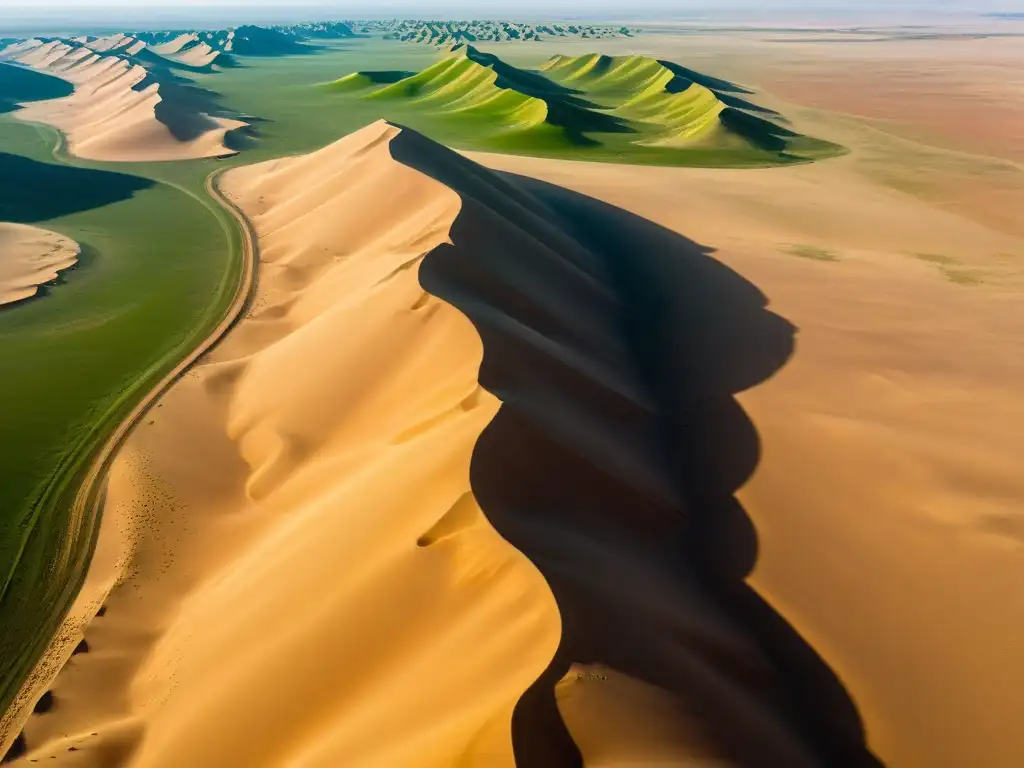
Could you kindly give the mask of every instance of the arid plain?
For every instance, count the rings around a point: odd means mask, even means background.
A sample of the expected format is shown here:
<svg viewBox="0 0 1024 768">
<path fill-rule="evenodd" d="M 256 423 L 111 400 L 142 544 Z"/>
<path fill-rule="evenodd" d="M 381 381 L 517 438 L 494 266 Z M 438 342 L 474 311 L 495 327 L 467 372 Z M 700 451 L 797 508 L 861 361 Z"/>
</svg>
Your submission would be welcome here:
<svg viewBox="0 0 1024 768">
<path fill-rule="evenodd" d="M 1024 291 L 1024 46 L 994 23 L 971 34 L 908 36 L 904 30 L 742 30 L 653 25 L 634 37 L 487 46 L 513 61 L 594 50 L 669 59 L 729 81 L 796 131 L 845 147 L 847 153 L 815 162 L 762 168 L 668 168 L 447 149 L 414 131 L 378 120 L 313 152 L 245 164 L 245 148 L 217 185 L 252 235 L 256 280 L 235 326 L 144 414 L 112 464 L 96 550 L 82 591 L 22 706 L 50 696 L 24 726 L 21 762 L 74 766 L 672 766 L 1018 766 L 1024 759 L 1017 723 L 1024 708 L 1023 601 Z M 74 262 L 73 243 L 39 240 L 53 257 L 52 271 Z M 218 143 L 231 125 L 210 118 Z"/>
</svg>

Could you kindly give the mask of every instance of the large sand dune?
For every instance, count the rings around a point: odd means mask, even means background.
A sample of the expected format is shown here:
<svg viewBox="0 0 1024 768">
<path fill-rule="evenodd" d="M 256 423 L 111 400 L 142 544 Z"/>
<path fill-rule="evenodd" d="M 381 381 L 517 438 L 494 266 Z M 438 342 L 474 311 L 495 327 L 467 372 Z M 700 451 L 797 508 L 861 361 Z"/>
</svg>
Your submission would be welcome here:
<svg viewBox="0 0 1024 768">
<path fill-rule="evenodd" d="M 82 45 L 53 41 L 28 40 L 9 47 L 2 52 L 3 57 L 60 77 L 75 85 L 75 93 L 64 98 L 29 104 L 17 113 L 19 118 L 51 125 L 66 133 L 70 151 L 77 156 L 90 159 L 121 161 L 157 161 L 229 155 L 234 151 L 225 145 L 226 133 L 246 125 L 240 121 L 195 112 L 185 105 L 162 103 L 161 85 L 146 68 L 131 58 L 144 43 L 128 37 L 116 36 Z M 124 56 L 96 52 L 106 50 L 124 52 Z"/>
<path fill-rule="evenodd" d="M 0 222 L 0 305 L 17 301 L 36 295 L 39 286 L 57 278 L 59 272 L 74 265 L 78 261 L 79 247 L 75 242 L 59 234 L 28 225 Z"/>
<path fill-rule="evenodd" d="M 318 152 L 232 171 L 223 186 L 251 219 L 259 236 L 261 273 L 253 308 L 231 336 L 170 392 L 130 439 L 113 470 L 100 542 L 80 603 L 104 610 L 84 630 L 89 653 L 75 655 L 52 687 L 52 709 L 32 717 L 25 731 L 26 759 L 81 766 L 531 766 L 585 764 L 817 765 L 828 750 L 852 764 L 861 749 L 857 736 L 806 735 L 781 672 L 713 602 L 681 557 L 685 515 L 660 439 L 657 397 L 641 381 L 619 285 L 632 278 L 571 234 L 572 224 L 514 184 L 411 132 L 379 122 Z M 670 241 L 746 293 L 750 311 L 785 337 L 789 326 L 767 311 L 759 292 L 678 237 Z"/>
</svg>

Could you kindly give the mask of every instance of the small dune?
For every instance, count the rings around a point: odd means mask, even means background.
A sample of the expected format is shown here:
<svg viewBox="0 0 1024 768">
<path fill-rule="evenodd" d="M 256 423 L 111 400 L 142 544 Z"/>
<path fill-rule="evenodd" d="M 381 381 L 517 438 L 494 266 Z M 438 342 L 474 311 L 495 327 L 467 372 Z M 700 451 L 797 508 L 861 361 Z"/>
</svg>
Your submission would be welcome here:
<svg viewBox="0 0 1024 768">
<path fill-rule="evenodd" d="M 53 232 L 22 224 L 0 222 L 0 306 L 19 301 L 35 296 L 41 285 L 57 279 L 61 271 L 71 268 L 77 263 L 80 251 L 79 247 L 73 240 Z"/>
</svg>

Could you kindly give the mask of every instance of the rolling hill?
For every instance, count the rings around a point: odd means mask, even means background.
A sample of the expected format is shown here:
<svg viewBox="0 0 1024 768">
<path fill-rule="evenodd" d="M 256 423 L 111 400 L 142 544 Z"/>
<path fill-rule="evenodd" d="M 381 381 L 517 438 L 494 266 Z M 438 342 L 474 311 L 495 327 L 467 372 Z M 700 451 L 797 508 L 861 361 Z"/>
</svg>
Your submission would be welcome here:
<svg viewBox="0 0 1024 768">
<path fill-rule="evenodd" d="M 781 116 L 741 97 L 744 89 L 673 63 L 642 56 L 612 57 L 593 53 L 576 57 L 554 56 L 535 70 L 520 68 L 467 44 L 456 43 L 449 55 L 416 74 L 397 71 L 355 72 L 327 85 L 326 90 L 386 104 L 384 116 L 402 119 L 404 115 L 458 125 L 470 136 L 474 147 L 537 154 L 574 155 L 596 159 L 676 165 L 750 165 L 807 161 L 842 151 L 837 146 L 799 134 L 780 124 Z"/>
</svg>

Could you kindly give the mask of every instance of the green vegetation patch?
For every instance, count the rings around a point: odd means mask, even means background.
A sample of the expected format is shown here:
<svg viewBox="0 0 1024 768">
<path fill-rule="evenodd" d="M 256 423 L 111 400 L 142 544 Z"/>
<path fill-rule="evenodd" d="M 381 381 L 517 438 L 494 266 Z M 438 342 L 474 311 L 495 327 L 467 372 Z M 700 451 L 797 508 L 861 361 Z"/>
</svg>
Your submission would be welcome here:
<svg viewBox="0 0 1024 768">
<path fill-rule="evenodd" d="M 838 146 L 797 134 L 777 122 L 780 116 L 740 97 L 744 89 L 674 64 L 643 56 L 554 56 L 535 70 L 511 65 L 495 55 L 461 43 L 450 55 L 414 74 L 396 79 L 398 70 L 354 72 L 325 86 L 325 90 L 381 104 L 378 116 L 400 121 L 412 119 L 435 131 L 457 131 L 466 148 L 608 161 L 671 165 L 750 166 L 803 162 L 840 153 Z"/>
<path fill-rule="evenodd" d="M 960 260 L 943 254 L 925 253 L 915 253 L 914 256 L 919 259 L 926 262 L 943 266 L 960 265 Z"/>
<path fill-rule="evenodd" d="M 961 269 L 954 269 L 946 267 L 941 270 L 943 275 L 950 281 L 959 285 L 970 286 L 980 285 L 985 282 L 985 273 L 979 270 Z"/>
<path fill-rule="evenodd" d="M 834 251 L 818 246 L 802 244 L 792 245 L 788 250 L 788 253 L 803 258 L 819 261 L 835 262 L 840 260 L 839 256 Z"/>
</svg>

